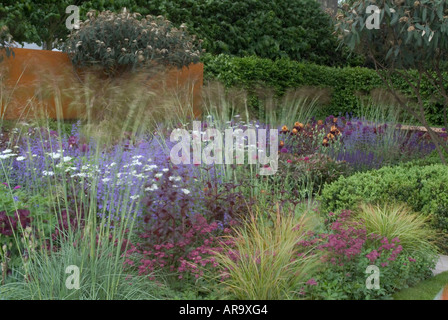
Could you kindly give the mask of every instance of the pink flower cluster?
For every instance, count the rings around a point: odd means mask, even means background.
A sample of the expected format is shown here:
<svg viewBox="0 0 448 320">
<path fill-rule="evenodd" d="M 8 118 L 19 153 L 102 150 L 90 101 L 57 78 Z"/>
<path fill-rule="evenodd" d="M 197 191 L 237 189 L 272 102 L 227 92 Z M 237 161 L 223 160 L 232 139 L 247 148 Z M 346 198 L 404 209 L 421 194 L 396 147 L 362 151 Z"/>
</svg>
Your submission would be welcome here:
<svg viewBox="0 0 448 320">
<path fill-rule="evenodd" d="M 343 265 L 345 261 L 347 261 L 360 254 L 366 239 L 366 231 L 361 222 L 350 221 L 349 219 L 351 212 L 346 210 L 341 212 L 336 221 L 330 224 L 330 233 L 322 233 L 316 236 L 309 234 L 311 236 L 311 240 L 302 241 L 298 243 L 301 246 L 307 247 L 311 245 L 317 245 L 318 250 L 325 252 L 323 259 L 329 261 L 333 264 Z M 335 216 L 330 212 L 329 217 Z"/>
<path fill-rule="evenodd" d="M 381 266 L 387 266 L 388 262 L 395 261 L 398 255 L 402 252 L 403 248 L 399 243 L 399 239 L 395 238 L 390 241 L 385 237 L 374 234 L 367 236 L 365 227 L 362 221 L 357 222 L 350 219 L 351 211 L 345 210 L 337 216 L 333 213 L 328 213 L 329 219 L 336 220 L 329 225 L 330 232 L 316 235 L 309 233 L 307 239 L 298 243 L 299 246 L 308 247 L 315 245 L 318 250 L 324 252 L 323 260 L 328 261 L 332 264 L 341 266 L 355 258 L 360 256 L 365 248 L 365 244 L 368 239 L 368 237 L 373 240 L 380 240 L 381 245 L 377 248 L 372 250 L 364 256 L 373 264 L 380 258 L 384 258 L 381 261 Z"/>
<path fill-rule="evenodd" d="M 203 275 L 203 269 L 206 267 L 218 267 L 213 254 L 221 247 L 219 246 L 221 239 L 217 236 L 221 233 L 227 233 L 231 230 L 227 228 L 220 230 L 217 222 L 208 223 L 206 218 L 198 214 L 194 216 L 189 218 L 182 233 L 162 243 L 156 244 L 152 244 L 149 242 L 132 244 L 131 249 L 126 252 L 127 258 L 125 264 L 138 268 L 139 274 L 146 274 L 150 275 L 157 269 L 167 269 L 171 272 L 178 272 L 181 280 L 186 274 L 193 275 L 196 279 Z M 151 238 L 151 235 L 142 233 L 141 239 Z M 141 258 L 135 261 L 136 256 Z"/>
<path fill-rule="evenodd" d="M 379 258 L 383 255 L 388 255 L 387 260 L 390 261 L 395 261 L 397 257 L 401 252 L 403 248 L 402 247 L 402 246 L 397 244 L 401 241 L 397 238 L 393 238 L 390 243 L 389 241 L 386 237 L 382 237 L 384 238 L 380 241 L 382 245 L 376 250 L 373 250 L 368 254 L 366 256 L 370 261 L 373 264 Z M 382 262 L 381 265 L 383 267 L 387 266 L 389 264 L 386 262 Z"/>
</svg>

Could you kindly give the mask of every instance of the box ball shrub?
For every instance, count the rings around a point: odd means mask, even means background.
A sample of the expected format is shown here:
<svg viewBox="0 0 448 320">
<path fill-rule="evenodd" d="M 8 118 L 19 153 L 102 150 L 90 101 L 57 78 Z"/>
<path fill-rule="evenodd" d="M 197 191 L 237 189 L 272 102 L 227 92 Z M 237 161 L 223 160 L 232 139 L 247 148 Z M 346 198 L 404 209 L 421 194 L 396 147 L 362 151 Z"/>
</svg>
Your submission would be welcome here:
<svg viewBox="0 0 448 320">
<path fill-rule="evenodd" d="M 358 204 L 363 202 L 370 203 L 384 203 L 392 201 L 404 202 L 413 210 L 422 214 L 433 216 L 432 224 L 436 227 L 448 231 L 448 166 L 440 165 L 416 166 L 411 167 L 404 165 L 389 167 L 384 167 L 380 169 L 356 174 L 348 177 L 341 177 L 336 181 L 325 186 L 320 197 L 322 208 L 325 211 L 335 211 L 342 210 L 346 208 L 355 208 Z"/>
</svg>

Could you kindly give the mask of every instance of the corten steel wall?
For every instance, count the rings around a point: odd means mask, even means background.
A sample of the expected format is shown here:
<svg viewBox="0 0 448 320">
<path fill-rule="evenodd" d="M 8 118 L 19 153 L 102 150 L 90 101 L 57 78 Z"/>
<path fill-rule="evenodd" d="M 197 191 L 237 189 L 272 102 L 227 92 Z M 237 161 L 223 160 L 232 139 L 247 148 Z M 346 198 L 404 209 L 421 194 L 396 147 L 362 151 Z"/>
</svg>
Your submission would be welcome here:
<svg viewBox="0 0 448 320">
<path fill-rule="evenodd" d="M 14 52 L 15 56 L 7 58 L 3 53 L 4 59 L 0 64 L 0 77 L 2 93 L 0 93 L 1 102 L 0 117 L 7 120 L 19 119 L 42 115 L 41 110 L 45 110 L 46 114 L 51 118 L 76 119 L 83 110 L 76 110 L 69 106 L 72 100 L 65 92 L 64 88 L 69 88 L 80 81 L 80 73 L 75 71 L 69 58 L 65 53 L 52 51 L 15 48 Z M 148 89 L 157 92 L 158 89 L 169 90 L 190 90 L 190 104 L 192 99 L 194 114 L 200 115 L 201 93 L 203 81 L 203 64 L 198 63 L 185 67 L 181 70 L 172 69 L 162 75 L 157 76 L 148 83 Z M 56 105 L 62 106 L 62 110 L 56 107 Z"/>
</svg>

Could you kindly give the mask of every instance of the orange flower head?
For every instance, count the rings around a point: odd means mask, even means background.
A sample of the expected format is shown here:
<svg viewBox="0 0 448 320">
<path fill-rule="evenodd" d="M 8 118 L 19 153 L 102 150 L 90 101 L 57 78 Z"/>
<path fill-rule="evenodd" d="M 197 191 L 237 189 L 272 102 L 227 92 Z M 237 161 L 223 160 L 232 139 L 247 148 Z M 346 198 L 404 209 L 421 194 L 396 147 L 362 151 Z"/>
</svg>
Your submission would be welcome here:
<svg viewBox="0 0 448 320">
<path fill-rule="evenodd" d="M 292 131 L 293 134 L 297 134 L 298 132 L 298 131 L 295 127 Z"/>
<path fill-rule="evenodd" d="M 335 117 L 333 120 L 333 121 L 335 124 L 338 120 L 339 119 Z"/>
<path fill-rule="evenodd" d="M 317 124 L 319 125 L 323 125 L 323 121 L 322 120 L 318 120 Z"/>
<path fill-rule="evenodd" d="M 327 135 L 327 137 L 328 139 L 333 140 L 334 139 L 334 135 L 330 133 Z"/>
<path fill-rule="evenodd" d="M 337 127 L 333 125 L 331 128 L 330 132 L 335 135 L 338 135 L 340 132 Z"/>
<path fill-rule="evenodd" d="M 280 147 L 283 147 L 284 145 L 284 141 L 280 141 Z"/>
<path fill-rule="evenodd" d="M 294 126 L 297 128 L 302 129 L 303 129 L 304 125 L 303 124 L 299 122 L 295 122 Z"/>
</svg>

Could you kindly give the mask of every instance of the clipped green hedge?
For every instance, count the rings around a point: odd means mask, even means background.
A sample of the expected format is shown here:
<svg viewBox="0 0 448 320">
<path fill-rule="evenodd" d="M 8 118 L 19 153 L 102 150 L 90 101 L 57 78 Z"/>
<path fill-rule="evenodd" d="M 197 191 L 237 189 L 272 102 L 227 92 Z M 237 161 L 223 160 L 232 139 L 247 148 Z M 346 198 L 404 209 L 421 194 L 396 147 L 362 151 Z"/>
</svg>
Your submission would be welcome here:
<svg viewBox="0 0 448 320">
<path fill-rule="evenodd" d="M 368 96 L 373 89 L 383 88 L 383 83 L 375 71 L 371 69 L 358 67 L 347 67 L 343 68 L 322 66 L 321 65 L 302 63 L 285 58 L 276 60 L 264 59 L 253 56 L 247 57 L 232 57 L 228 55 L 204 55 L 203 60 L 205 66 L 204 73 L 206 80 L 220 80 L 226 87 L 239 86 L 250 90 L 254 88 L 261 82 L 275 89 L 277 95 L 282 95 L 288 88 L 311 87 L 327 88 L 331 91 L 330 103 L 324 107 L 326 115 L 336 115 L 350 113 L 356 116 L 360 114 L 359 94 Z M 437 100 L 433 87 L 428 81 L 423 81 L 421 88 L 429 122 L 434 125 L 443 125 L 443 120 L 441 99 Z M 394 81 L 397 87 L 405 94 L 412 97 L 411 90 L 403 79 L 397 78 Z M 447 91 L 448 89 L 448 73 L 447 75 Z"/>
<path fill-rule="evenodd" d="M 396 201 L 403 202 L 410 206 L 414 211 L 427 215 L 432 214 L 434 218 L 433 222 L 435 227 L 443 229 L 448 231 L 448 166 L 439 164 L 424 166 L 413 166 L 403 165 L 392 167 L 384 167 L 380 169 L 356 174 L 348 177 L 342 177 L 330 184 L 325 185 L 320 198 L 322 212 L 336 212 L 343 209 L 350 209 L 354 208 L 361 202 L 366 202 L 371 203 Z"/>
</svg>

